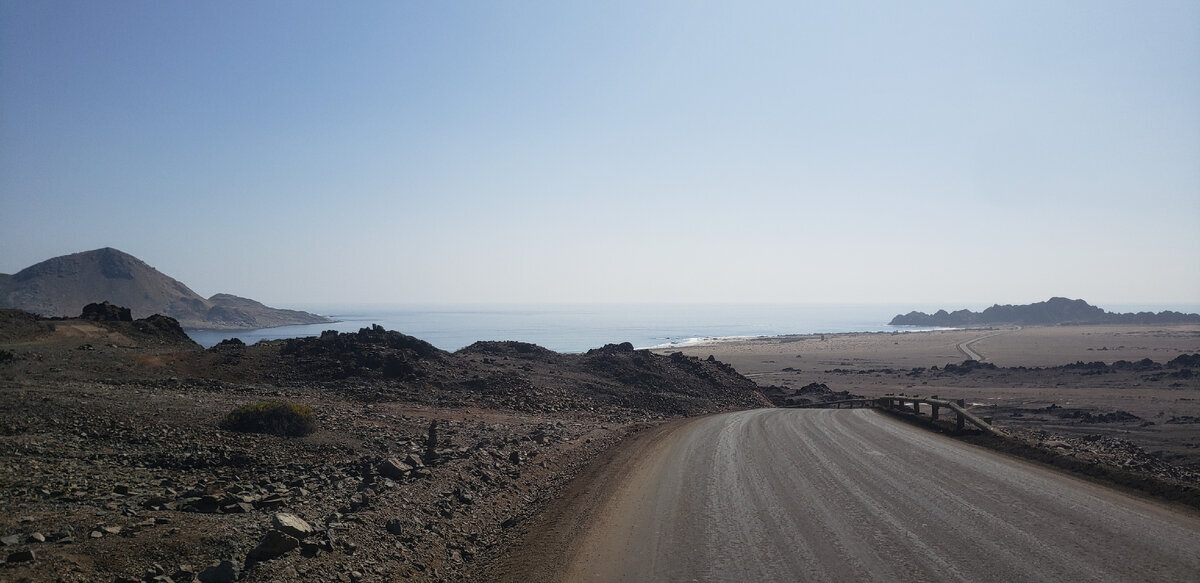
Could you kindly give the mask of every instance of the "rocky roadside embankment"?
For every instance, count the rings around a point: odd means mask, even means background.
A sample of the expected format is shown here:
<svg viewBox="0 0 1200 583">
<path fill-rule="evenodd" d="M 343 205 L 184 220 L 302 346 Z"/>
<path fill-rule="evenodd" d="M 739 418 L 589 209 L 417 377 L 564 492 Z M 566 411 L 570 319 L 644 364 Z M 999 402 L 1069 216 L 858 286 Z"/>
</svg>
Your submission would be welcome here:
<svg viewBox="0 0 1200 583">
<path fill-rule="evenodd" d="M 317 391 L 198 382 L 122 383 L 73 383 L 52 387 L 6 383 L 0 390 L 0 482 L 6 494 L 0 526 L 6 562 L 0 572 L 6 581 L 380 581 L 397 579 L 429 581 L 469 579 L 521 531 L 523 521 L 549 500 L 588 459 L 646 422 L 646 417 L 616 410 L 567 418 L 509 412 L 429 408 L 332 398 Z M 238 402 L 279 397 L 310 404 L 318 411 L 320 431 L 304 438 L 241 434 L 216 429 L 220 417 Z"/>
<path fill-rule="evenodd" d="M 170 318 L 131 319 L 111 305 L 85 318 L 52 320 L 0 309 L 0 527 L 0 581 L 416 581 L 485 580 L 488 568 L 578 471 L 624 437 L 670 417 L 770 405 L 755 384 L 721 363 L 678 355 L 660 356 L 614 344 L 579 355 L 565 355 L 517 342 L 481 342 L 453 354 L 419 340 L 381 327 L 249 346 L 231 341 L 205 351 L 190 341 Z M 267 400 L 294 402 L 315 410 L 318 431 L 304 437 L 245 434 L 219 429 L 222 418 L 237 407 Z"/>
</svg>

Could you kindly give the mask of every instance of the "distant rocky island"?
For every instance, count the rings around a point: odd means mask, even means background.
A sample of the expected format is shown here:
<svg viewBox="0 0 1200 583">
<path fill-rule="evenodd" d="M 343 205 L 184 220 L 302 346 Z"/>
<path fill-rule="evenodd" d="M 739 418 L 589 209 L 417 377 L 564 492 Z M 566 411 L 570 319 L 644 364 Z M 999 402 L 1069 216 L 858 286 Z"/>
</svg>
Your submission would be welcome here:
<svg viewBox="0 0 1200 583">
<path fill-rule="evenodd" d="M 1112 313 L 1091 305 L 1084 300 L 1055 297 L 1047 301 L 1024 305 L 994 305 L 978 313 L 965 309 L 949 312 L 943 309 L 931 314 L 915 311 L 894 317 L 888 325 L 901 326 L 965 327 L 1005 324 L 1026 325 L 1142 324 L 1177 324 L 1181 323 L 1200 324 L 1200 314 L 1189 314 L 1172 311 L 1127 313 Z"/>
<path fill-rule="evenodd" d="M 45 316 L 76 316 L 86 305 L 106 301 L 129 308 L 134 318 L 144 318 L 156 314 L 173 317 L 183 328 L 225 330 L 253 329 L 299 324 L 332 323 L 331 319 L 301 311 L 272 308 L 250 299 L 223 293 L 204 298 L 179 281 L 162 273 L 134 256 L 112 248 L 104 248 L 49 259 L 12 274 L 0 274 L 0 308 L 14 308 Z"/>
</svg>

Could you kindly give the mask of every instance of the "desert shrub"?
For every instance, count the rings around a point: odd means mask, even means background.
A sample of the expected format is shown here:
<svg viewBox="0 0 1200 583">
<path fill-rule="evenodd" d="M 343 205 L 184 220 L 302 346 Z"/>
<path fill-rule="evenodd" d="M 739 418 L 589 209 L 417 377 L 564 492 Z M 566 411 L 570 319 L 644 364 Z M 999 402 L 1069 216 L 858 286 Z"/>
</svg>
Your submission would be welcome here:
<svg viewBox="0 0 1200 583">
<path fill-rule="evenodd" d="M 313 433 L 316 429 L 316 420 L 312 408 L 305 405 L 275 401 L 261 401 L 240 406 L 228 414 L 220 423 L 220 428 L 233 431 L 290 436 L 303 436 Z"/>
</svg>

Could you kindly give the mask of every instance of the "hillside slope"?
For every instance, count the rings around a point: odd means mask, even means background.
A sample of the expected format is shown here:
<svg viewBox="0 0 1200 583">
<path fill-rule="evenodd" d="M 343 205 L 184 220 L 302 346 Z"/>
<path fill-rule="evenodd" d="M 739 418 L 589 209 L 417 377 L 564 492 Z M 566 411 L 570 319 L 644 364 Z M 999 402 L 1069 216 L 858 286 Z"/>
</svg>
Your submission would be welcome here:
<svg viewBox="0 0 1200 583">
<path fill-rule="evenodd" d="M 221 329 L 252 329 L 285 325 L 330 322 L 327 318 L 304 312 L 271 308 L 253 300 L 227 294 L 217 294 L 207 300 L 182 283 L 160 272 L 134 256 L 111 247 L 48 259 L 11 275 L 0 275 L 0 307 L 19 309 L 47 316 L 75 316 L 88 304 L 106 301 L 129 308 L 135 318 L 144 318 L 154 314 L 162 314 L 176 319 L 184 328 Z"/>
</svg>

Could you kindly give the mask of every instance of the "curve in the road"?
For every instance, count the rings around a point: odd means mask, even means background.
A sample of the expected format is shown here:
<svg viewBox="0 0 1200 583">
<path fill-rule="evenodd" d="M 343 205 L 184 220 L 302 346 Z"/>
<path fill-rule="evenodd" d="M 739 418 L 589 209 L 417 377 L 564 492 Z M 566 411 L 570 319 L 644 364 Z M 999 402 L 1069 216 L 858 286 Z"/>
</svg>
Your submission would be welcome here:
<svg viewBox="0 0 1200 583">
<path fill-rule="evenodd" d="M 765 409 L 706 417 L 681 426 L 659 441 L 615 489 L 565 568 L 564 579 L 574 581 L 1192 581 L 1200 572 L 1200 518 L 915 428 L 871 410 L 795 410 Z"/>
<path fill-rule="evenodd" d="M 1021 329 L 1017 327 L 1018 328 L 993 331 L 988 333 L 957 344 L 957 350 L 969 359 L 981 362 L 985 362 L 986 358 L 980 353 L 974 350 L 973 346 L 980 341 L 999 335 Z"/>
</svg>

